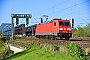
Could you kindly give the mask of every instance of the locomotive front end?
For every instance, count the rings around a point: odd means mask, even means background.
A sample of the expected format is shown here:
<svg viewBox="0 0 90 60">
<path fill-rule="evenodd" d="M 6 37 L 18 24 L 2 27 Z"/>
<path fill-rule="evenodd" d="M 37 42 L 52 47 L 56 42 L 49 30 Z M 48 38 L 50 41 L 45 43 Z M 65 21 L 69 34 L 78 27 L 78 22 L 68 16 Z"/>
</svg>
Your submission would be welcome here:
<svg viewBox="0 0 90 60">
<path fill-rule="evenodd" d="M 58 35 L 59 35 L 61 39 L 64 38 L 68 40 L 72 35 L 72 31 L 71 27 L 70 20 L 63 20 L 59 21 L 59 31 Z"/>
</svg>

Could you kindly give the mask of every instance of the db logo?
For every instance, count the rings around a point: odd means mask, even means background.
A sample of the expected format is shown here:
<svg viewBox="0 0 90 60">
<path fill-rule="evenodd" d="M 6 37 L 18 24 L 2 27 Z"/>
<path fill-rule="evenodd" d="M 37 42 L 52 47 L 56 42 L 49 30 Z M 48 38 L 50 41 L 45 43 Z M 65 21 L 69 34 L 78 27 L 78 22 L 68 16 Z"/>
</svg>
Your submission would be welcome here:
<svg viewBox="0 0 90 60">
<path fill-rule="evenodd" d="M 66 30 L 66 28 L 63 29 Z"/>
</svg>

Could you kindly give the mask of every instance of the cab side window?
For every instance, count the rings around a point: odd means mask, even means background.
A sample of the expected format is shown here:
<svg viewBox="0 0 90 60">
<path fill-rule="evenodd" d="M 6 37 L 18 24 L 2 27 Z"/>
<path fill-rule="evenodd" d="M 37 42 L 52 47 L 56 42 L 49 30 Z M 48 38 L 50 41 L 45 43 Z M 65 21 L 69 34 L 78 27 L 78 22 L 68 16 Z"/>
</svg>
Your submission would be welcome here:
<svg viewBox="0 0 90 60">
<path fill-rule="evenodd" d="M 54 22 L 54 26 L 56 26 L 56 22 Z"/>
</svg>

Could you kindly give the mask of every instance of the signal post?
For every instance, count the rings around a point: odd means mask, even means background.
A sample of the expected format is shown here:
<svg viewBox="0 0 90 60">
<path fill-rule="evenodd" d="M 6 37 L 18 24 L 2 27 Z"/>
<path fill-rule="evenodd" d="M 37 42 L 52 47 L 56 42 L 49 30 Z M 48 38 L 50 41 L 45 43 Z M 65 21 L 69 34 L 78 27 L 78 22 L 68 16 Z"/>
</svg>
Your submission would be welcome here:
<svg viewBox="0 0 90 60">
<path fill-rule="evenodd" d="M 72 38 L 74 38 L 73 34 L 74 32 L 74 18 L 72 18 Z"/>
<path fill-rule="evenodd" d="M 20 24 L 19 23 L 19 18 L 26 18 L 26 23 L 27 27 L 29 23 L 29 18 L 32 18 L 32 14 L 11 14 L 12 22 L 12 41 L 14 38 L 14 18 L 16 18 L 16 25 Z"/>
</svg>

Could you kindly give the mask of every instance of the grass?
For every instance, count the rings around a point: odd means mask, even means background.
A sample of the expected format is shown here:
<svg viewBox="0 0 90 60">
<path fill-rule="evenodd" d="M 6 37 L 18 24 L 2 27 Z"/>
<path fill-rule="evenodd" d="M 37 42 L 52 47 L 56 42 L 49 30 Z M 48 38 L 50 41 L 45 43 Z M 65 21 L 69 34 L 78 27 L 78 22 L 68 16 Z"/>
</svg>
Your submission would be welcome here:
<svg viewBox="0 0 90 60">
<path fill-rule="evenodd" d="M 88 56 L 86 56 L 86 60 L 90 60 L 90 55 Z"/>
<path fill-rule="evenodd" d="M 39 43 L 40 45 L 40 41 L 30 40 L 24 41 L 26 40 L 14 40 L 9 42 L 12 43 L 10 44 L 21 46 L 27 48 L 25 51 L 17 53 L 8 57 L 3 59 L 4 60 L 75 60 L 75 57 L 67 56 L 66 54 L 62 54 L 54 52 L 48 50 L 42 49 L 37 46 L 40 46 Z M 86 60 L 89 60 L 90 58 L 90 56 L 86 56 Z M 33 47 L 31 46 L 36 46 L 38 47 Z M 32 48 L 28 48 L 31 47 L 32 47 Z"/>
<path fill-rule="evenodd" d="M 40 41 L 30 40 L 12 40 L 14 41 L 9 41 L 9 43 L 15 46 L 16 44 L 16 46 L 20 46 L 23 47 L 28 48 L 33 45 L 34 45 L 38 46 L 40 43 Z"/>
<path fill-rule="evenodd" d="M 22 52 L 20 52 L 5 58 L 2 60 L 75 60 L 75 58 L 73 57 L 62 54 L 54 52 L 52 52 L 48 50 L 42 49 L 39 47 L 33 47 L 29 48 L 26 50 Z"/>
</svg>

